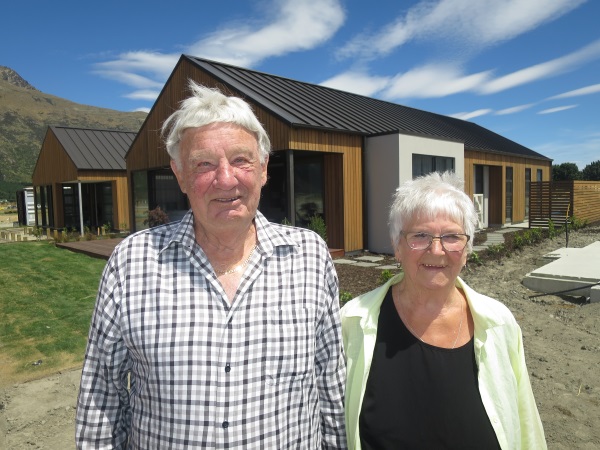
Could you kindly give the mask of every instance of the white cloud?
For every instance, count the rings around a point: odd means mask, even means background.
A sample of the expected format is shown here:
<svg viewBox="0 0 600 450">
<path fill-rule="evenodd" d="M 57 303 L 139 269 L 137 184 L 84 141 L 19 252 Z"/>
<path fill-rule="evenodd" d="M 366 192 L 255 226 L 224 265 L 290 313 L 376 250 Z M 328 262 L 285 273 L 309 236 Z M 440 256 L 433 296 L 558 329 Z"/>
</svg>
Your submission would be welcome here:
<svg viewBox="0 0 600 450">
<path fill-rule="evenodd" d="M 246 67 L 251 67 L 266 58 L 292 52 L 311 49 L 331 38 L 344 22 L 345 14 L 339 0 L 322 0 L 316 3 L 309 0 L 273 0 L 259 3 L 264 9 L 261 14 L 269 16 L 270 21 L 260 23 L 251 19 L 244 23 L 237 22 L 226 25 L 195 43 L 183 48 L 182 53 L 239 65 Z M 181 53 L 164 53 L 140 50 L 120 54 L 117 59 L 96 64 L 95 73 L 139 89 L 162 87 L 180 57 Z M 138 94 L 132 93 L 132 99 Z"/>
<path fill-rule="evenodd" d="M 368 59 L 384 56 L 404 44 L 412 40 L 457 43 L 462 47 L 485 48 L 510 39 L 536 28 L 561 16 L 576 8 L 587 0 L 484 0 L 440 0 L 438 1 L 421 1 L 414 6 L 404 15 L 397 18 L 374 34 L 362 33 L 355 37 L 339 50 L 338 55 L 343 58 L 357 56 Z"/>
<path fill-rule="evenodd" d="M 456 113 L 449 116 L 464 120 L 469 120 L 473 118 L 482 116 L 490 114 L 493 110 L 491 109 L 481 109 L 470 112 L 466 112 Z"/>
<path fill-rule="evenodd" d="M 557 107 L 544 110 L 538 112 L 537 114 L 550 114 L 567 110 L 572 109 L 577 107 L 579 105 L 567 105 L 565 106 Z"/>
<path fill-rule="evenodd" d="M 597 40 L 579 50 L 572 53 L 553 60 L 532 66 L 495 79 L 482 86 L 480 90 L 482 94 L 491 94 L 499 92 L 541 79 L 550 77 L 574 70 L 586 62 L 600 57 L 600 40 Z"/>
<path fill-rule="evenodd" d="M 135 100 L 141 100 L 150 101 L 154 102 L 160 93 L 160 90 L 138 90 L 125 95 L 123 97 Z"/>
<path fill-rule="evenodd" d="M 390 99 L 442 97 L 476 89 L 490 77 L 490 72 L 482 72 L 469 75 L 464 75 L 458 67 L 450 65 L 428 65 L 419 67 L 394 77 L 389 86 L 383 93 L 384 97 Z"/>
<path fill-rule="evenodd" d="M 389 78 L 385 77 L 381 77 L 371 76 L 365 73 L 359 72 L 346 72 L 324 81 L 320 85 L 361 95 L 368 96 L 372 96 L 386 87 L 389 83 Z"/>
<path fill-rule="evenodd" d="M 536 104 L 532 103 L 531 104 L 527 104 L 506 108 L 495 112 L 494 114 L 497 115 L 507 115 L 517 113 L 523 111 L 532 107 Z"/>
<path fill-rule="evenodd" d="M 172 71 L 180 55 L 168 55 L 151 52 L 137 51 L 135 52 L 128 52 L 120 55 L 118 59 L 95 64 L 94 72 L 102 76 L 139 89 L 156 88 L 162 88 L 164 81 Z"/>
<path fill-rule="evenodd" d="M 546 100 L 560 99 L 594 94 L 600 92 L 600 84 L 592 85 L 578 89 L 570 91 L 550 97 Z"/>
<path fill-rule="evenodd" d="M 232 63 L 246 67 L 254 66 L 265 58 L 313 48 L 330 39 L 341 26 L 345 19 L 345 14 L 338 0 L 323 0 L 316 2 L 309 0 L 286 0 L 273 2 L 266 6 L 276 8 L 276 13 L 271 22 L 261 26 L 255 23 L 237 23 L 227 25 L 209 35 L 200 41 L 188 47 L 187 52 L 200 57 Z"/>
</svg>

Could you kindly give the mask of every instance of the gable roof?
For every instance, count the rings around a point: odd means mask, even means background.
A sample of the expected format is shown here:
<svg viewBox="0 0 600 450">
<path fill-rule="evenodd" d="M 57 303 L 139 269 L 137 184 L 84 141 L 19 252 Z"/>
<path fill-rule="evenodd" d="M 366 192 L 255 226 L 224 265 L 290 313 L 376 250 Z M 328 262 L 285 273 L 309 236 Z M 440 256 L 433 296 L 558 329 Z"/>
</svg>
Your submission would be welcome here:
<svg viewBox="0 0 600 450">
<path fill-rule="evenodd" d="M 88 129 L 54 126 L 50 126 L 50 128 L 78 170 L 126 170 L 125 156 L 137 133 L 126 131 Z"/>
<path fill-rule="evenodd" d="M 181 55 L 197 67 L 272 113 L 291 126 L 331 130 L 369 136 L 394 133 L 407 134 L 463 142 L 466 149 L 490 151 L 548 160 L 550 159 L 526 147 L 474 123 L 360 95 L 251 70 L 187 55 Z"/>
</svg>

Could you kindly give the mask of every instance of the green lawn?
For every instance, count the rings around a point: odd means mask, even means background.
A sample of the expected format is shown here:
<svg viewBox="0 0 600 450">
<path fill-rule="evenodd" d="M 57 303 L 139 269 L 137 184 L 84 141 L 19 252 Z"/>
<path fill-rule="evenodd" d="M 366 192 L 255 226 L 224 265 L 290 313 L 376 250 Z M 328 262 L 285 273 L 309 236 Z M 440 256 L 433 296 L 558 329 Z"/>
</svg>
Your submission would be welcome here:
<svg viewBox="0 0 600 450">
<path fill-rule="evenodd" d="M 80 365 L 83 359 L 91 317 L 98 285 L 105 261 L 55 247 L 48 242 L 17 242 L 0 245 L 0 385 L 33 379 Z M 33 365 L 40 360 L 41 364 Z"/>
</svg>

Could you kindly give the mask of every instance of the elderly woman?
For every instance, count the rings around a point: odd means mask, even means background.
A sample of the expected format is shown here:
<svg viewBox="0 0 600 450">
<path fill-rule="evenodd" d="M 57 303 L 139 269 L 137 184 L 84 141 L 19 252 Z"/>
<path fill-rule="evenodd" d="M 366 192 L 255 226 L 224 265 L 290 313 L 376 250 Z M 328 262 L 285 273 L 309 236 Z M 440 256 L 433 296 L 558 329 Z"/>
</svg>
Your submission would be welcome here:
<svg viewBox="0 0 600 450">
<path fill-rule="evenodd" d="M 389 228 L 396 259 L 404 270 L 380 287 L 349 302 L 342 310 L 343 338 L 347 357 L 346 418 L 349 445 L 350 449 L 512 449 L 546 449 L 543 429 L 532 392 L 525 361 L 521 330 L 510 311 L 500 302 L 471 290 L 458 276 L 471 250 L 476 216 L 473 204 L 462 188 L 462 181 L 450 172 L 430 174 L 405 183 L 397 189 L 389 215 Z"/>
</svg>

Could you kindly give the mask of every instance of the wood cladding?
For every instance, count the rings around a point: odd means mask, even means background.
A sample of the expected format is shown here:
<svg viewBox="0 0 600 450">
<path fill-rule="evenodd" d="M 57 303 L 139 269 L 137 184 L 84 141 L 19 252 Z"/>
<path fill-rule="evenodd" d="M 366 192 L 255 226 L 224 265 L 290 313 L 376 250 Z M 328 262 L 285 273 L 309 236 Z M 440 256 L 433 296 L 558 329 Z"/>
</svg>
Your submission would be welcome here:
<svg viewBox="0 0 600 450">
<path fill-rule="evenodd" d="M 289 150 L 315 151 L 325 153 L 325 200 L 329 245 L 349 251 L 364 249 L 363 239 L 362 174 L 362 136 L 304 128 L 296 128 L 246 97 L 269 136 L 273 152 Z M 126 161 L 128 177 L 134 171 L 169 167 L 170 160 L 160 136 L 160 129 L 164 121 L 188 94 L 188 80 L 191 79 L 206 86 L 218 88 L 227 95 L 242 96 L 240 93 L 226 86 L 186 60 L 180 60 L 160 95 L 126 156 Z"/>
<path fill-rule="evenodd" d="M 502 225 L 506 224 L 506 194 L 505 190 L 506 182 L 506 168 L 510 166 L 513 170 L 513 188 L 512 223 L 523 222 L 526 218 L 526 182 L 525 169 L 531 169 L 532 182 L 536 180 L 537 170 L 542 170 L 542 180 L 550 181 L 551 173 L 551 161 L 532 158 L 526 158 L 513 155 L 471 150 L 465 150 L 464 164 L 465 168 L 465 191 L 471 198 L 475 192 L 474 183 L 475 172 L 474 165 L 489 166 L 489 223 Z"/>
<path fill-rule="evenodd" d="M 600 221 L 600 182 L 588 181 L 547 181 L 531 183 L 530 210 L 530 227 L 548 227 L 550 219 L 557 226 L 562 226 L 570 216 L 591 223 Z"/>
<path fill-rule="evenodd" d="M 55 228 L 64 228 L 64 208 L 62 194 L 62 185 L 68 183 L 93 183 L 112 182 L 113 204 L 115 208 L 113 212 L 113 228 L 120 228 L 129 229 L 129 197 L 127 179 L 127 172 L 123 170 L 78 170 L 73 162 L 69 157 L 54 134 L 50 132 L 46 135 L 33 173 L 32 180 L 34 186 L 52 186 L 53 206 L 53 218 Z"/>
</svg>

